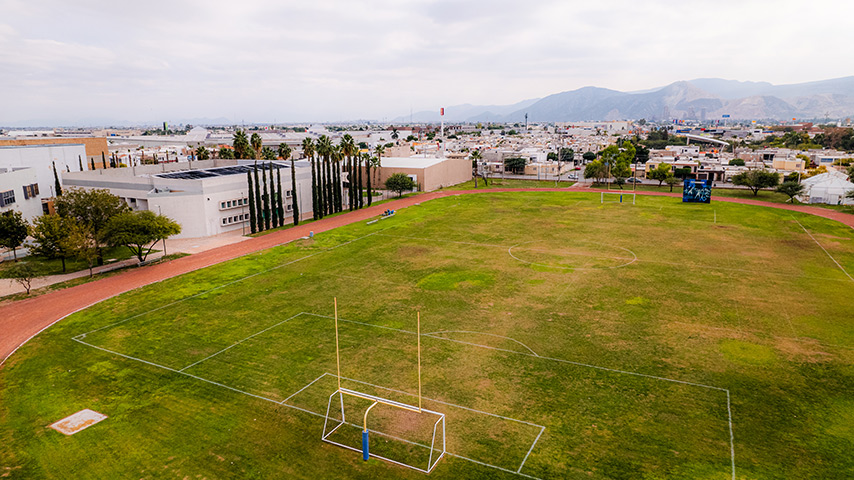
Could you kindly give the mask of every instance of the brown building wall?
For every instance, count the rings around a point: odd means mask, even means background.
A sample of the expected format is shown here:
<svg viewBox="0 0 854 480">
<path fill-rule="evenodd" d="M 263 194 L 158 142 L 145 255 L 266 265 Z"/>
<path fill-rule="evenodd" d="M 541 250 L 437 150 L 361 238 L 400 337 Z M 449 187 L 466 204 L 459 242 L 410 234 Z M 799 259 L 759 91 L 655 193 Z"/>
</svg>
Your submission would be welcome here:
<svg viewBox="0 0 854 480">
<path fill-rule="evenodd" d="M 372 188 L 379 189 L 384 189 L 384 183 L 390 176 L 396 173 L 402 173 L 408 175 L 416 175 L 416 182 L 422 191 L 430 191 L 464 182 L 472 178 L 471 160 L 466 159 L 450 159 L 425 168 L 403 168 L 381 167 L 372 179 Z M 365 177 L 366 172 L 363 168 L 363 182 L 367 181 Z M 374 184 L 377 178 L 379 184 Z"/>
<path fill-rule="evenodd" d="M 44 138 L 8 139 L 6 140 L 0 139 L 0 146 L 50 145 L 51 144 L 84 144 L 87 157 L 86 162 L 89 166 L 89 160 L 94 160 L 96 168 L 102 168 L 102 153 L 109 163 L 110 152 L 108 148 L 107 139 L 104 137 L 48 137 Z"/>
</svg>

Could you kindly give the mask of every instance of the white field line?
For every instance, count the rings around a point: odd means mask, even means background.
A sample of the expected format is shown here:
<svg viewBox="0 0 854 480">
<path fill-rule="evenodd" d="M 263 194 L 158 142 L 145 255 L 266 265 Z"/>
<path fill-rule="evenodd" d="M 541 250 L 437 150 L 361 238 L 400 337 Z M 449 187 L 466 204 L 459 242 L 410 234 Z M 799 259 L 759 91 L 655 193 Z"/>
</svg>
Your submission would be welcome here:
<svg viewBox="0 0 854 480">
<path fill-rule="evenodd" d="M 238 341 L 206 357 L 180 369 L 179 372 L 183 372 L 185 370 L 197 365 L 234 347 L 248 340 L 269 330 L 279 326 L 301 315 L 298 313 L 282 321 L 257 332 Z"/>
<path fill-rule="evenodd" d="M 732 412 L 731 405 L 730 394 L 729 390 L 726 391 L 727 397 L 727 403 L 728 419 L 730 439 L 731 460 L 732 472 L 732 480 L 736 480 L 735 454 L 734 447 L 734 437 L 732 419 Z"/>
<path fill-rule="evenodd" d="M 545 428 L 544 426 L 534 423 L 479 410 L 427 397 L 421 397 L 424 399 L 436 403 L 488 416 L 499 418 L 503 420 L 515 422 L 538 428 Z M 342 376 L 341 379 L 365 385 L 417 398 L 417 394 L 381 386 L 358 380 Z M 328 376 L 336 377 L 335 374 L 327 372 Z"/>
<path fill-rule="evenodd" d="M 755 270 L 700 264 L 671 262 L 639 258 L 635 253 L 627 249 L 626 250 L 636 257 L 631 263 L 640 262 L 674 266 L 674 267 L 705 270 L 716 270 L 738 272 L 760 275 L 772 275 L 790 278 L 794 277 L 826 281 L 845 281 L 844 279 L 840 279 L 816 276 L 804 275 L 799 275 L 794 272 L 777 272 L 765 270 Z M 381 236 L 393 238 L 402 238 L 416 240 L 420 240 L 426 242 L 440 242 L 461 244 L 500 248 L 512 248 L 516 245 L 508 247 L 503 245 L 468 242 L 463 242 L 434 238 L 395 235 L 376 233 L 377 236 Z M 602 270 L 605 268 L 585 268 L 573 268 L 573 270 Z M 591 258 L 623 259 L 623 257 L 611 257 L 589 256 Z M 553 268 L 568 268 L 566 267 L 554 267 L 546 265 L 546 267 Z M 529 263 L 523 260 L 515 259 L 524 263 Z M 617 267 L 604 267 L 612 269 Z"/>
<path fill-rule="evenodd" d="M 330 374 L 327 373 L 323 373 L 312 381 L 297 391 L 292 394 L 282 401 L 279 403 L 283 404 L 312 385 L 326 376 Z"/>
<path fill-rule="evenodd" d="M 595 270 L 616 269 L 630 265 L 638 260 L 638 258 L 636 254 L 630 250 L 622 247 L 599 244 L 603 246 L 621 249 L 631 254 L 634 258 L 625 258 L 628 262 L 619 265 L 607 267 L 566 267 L 543 264 L 527 261 L 517 257 L 512 252 L 513 249 L 525 244 L 534 242 L 535 241 L 530 241 L 514 245 L 508 248 L 507 252 L 509 256 L 518 261 L 524 263 L 549 268 L 553 268 L 571 270 Z M 621 257 L 614 257 L 590 255 L 586 255 L 587 258 L 607 258 L 612 259 Z M 576 254 L 580 256 L 584 254 Z"/>
<path fill-rule="evenodd" d="M 854 281 L 854 277 L 851 276 L 833 256 L 826 250 L 808 230 L 796 219 L 792 217 L 795 221 L 804 231 L 824 252 L 836 265 L 853 283 Z"/>
<path fill-rule="evenodd" d="M 143 363 L 154 367 L 163 369 L 177 374 L 182 375 L 238 393 L 261 400 L 297 410 L 321 418 L 325 418 L 324 414 L 316 412 L 297 406 L 277 401 L 273 399 L 248 392 L 214 381 L 184 372 L 165 366 L 117 352 L 85 342 L 74 336 L 72 340 L 92 348 L 127 359 Z M 446 452 L 446 454 L 464 460 L 487 467 L 537 480 L 541 479 L 493 465 L 454 454 L 450 452 Z M 372 432 L 381 435 L 403 442 L 427 448 L 431 447 L 408 440 L 400 438 L 381 432 L 368 429 Z M 361 426 L 346 422 L 347 424 L 361 429 Z M 314 381 L 316 381 L 326 375 L 326 373 Z M 300 391 L 306 388 L 311 384 L 305 386 Z"/>
<path fill-rule="evenodd" d="M 539 359 L 585 367 L 622 374 L 636 376 L 670 382 L 701 387 L 723 392 L 727 391 L 727 389 L 695 382 L 674 379 L 653 375 L 616 369 L 558 358 L 542 356 L 523 352 L 476 344 L 443 337 L 422 334 L 422 336 L 426 336 L 440 340 L 464 344 L 497 351 L 501 351 L 513 354 L 526 356 Z M 417 332 L 384 326 L 344 319 L 339 317 L 339 321 L 395 331 L 413 335 Z M 304 314 L 333 319 L 331 316 L 311 313 L 307 312 L 303 312 Z"/>
<path fill-rule="evenodd" d="M 146 315 L 150 313 L 164 309 L 193 298 L 212 292 L 274 270 L 281 268 L 341 247 L 362 239 L 378 234 L 380 232 L 374 232 L 348 241 L 321 251 L 316 252 L 276 266 L 254 273 L 198 293 L 187 297 L 182 298 L 161 306 L 132 316 L 105 326 L 78 335 L 79 338 L 84 338 L 89 334 L 93 333 L 121 324 L 138 317 Z"/>
<path fill-rule="evenodd" d="M 524 465 L 534 448 L 536 444 L 544 432 L 546 427 L 542 427 L 541 431 L 539 433 L 532 444 L 530 448 L 523 459 L 519 467 L 516 472 L 517 473 L 521 472 L 522 469 Z"/>
<path fill-rule="evenodd" d="M 477 334 L 495 337 L 509 340 L 516 343 L 520 345 L 529 351 L 535 356 L 539 356 L 536 352 L 525 344 L 511 337 L 488 333 L 484 332 L 461 330 L 443 330 L 439 331 L 421 334 L 428 336 L 433 336 L 441 334 L 454 333 L 460 333 Z"/>
</svg>

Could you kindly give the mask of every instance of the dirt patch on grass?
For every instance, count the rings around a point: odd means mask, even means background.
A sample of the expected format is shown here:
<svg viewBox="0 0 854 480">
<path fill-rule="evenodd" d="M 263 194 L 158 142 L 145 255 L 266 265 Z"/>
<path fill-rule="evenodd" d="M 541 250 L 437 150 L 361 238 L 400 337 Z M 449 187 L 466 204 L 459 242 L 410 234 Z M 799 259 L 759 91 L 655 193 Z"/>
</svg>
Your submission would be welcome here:
<svg viewBox="0 0 854 480">
<path fill-rule="evenodd" d="M 777 338 L 775 346 L 783 355 L 787 360 L 801 362 L 815 363 L 833 360 L 834 356 L 824 350 L 823 346 L 817 341 L 811 339 Z"/>
</svg>

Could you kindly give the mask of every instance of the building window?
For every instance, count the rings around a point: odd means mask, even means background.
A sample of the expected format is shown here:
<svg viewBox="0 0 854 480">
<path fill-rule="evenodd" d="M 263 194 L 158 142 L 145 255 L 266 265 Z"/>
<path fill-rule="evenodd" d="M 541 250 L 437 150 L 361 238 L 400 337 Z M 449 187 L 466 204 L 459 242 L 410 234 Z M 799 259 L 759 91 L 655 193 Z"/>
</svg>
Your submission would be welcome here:
<svg viewBox="0 0 854 480">
<path fill-rule="evenodd" d="M 16 203 L 14 190 L 6 191 L 0 192 L 0 207 L 2 207 Z"/>
<path fill-rule="evenodd" d="M 39 193 L 38 183 L 35 184 L 26 185 L 23 187 L 24 197 L 25 199 L 36 198 Z"/>
</svg>

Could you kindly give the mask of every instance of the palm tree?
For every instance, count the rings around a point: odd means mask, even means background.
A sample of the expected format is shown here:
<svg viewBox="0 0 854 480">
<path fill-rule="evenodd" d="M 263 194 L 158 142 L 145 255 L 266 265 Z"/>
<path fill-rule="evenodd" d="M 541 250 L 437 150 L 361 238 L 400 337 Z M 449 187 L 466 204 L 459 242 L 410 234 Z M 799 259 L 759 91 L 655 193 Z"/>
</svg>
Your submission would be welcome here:
<svg viewBox="0 0 854 480">
<path fill-rule="evenodd" d="M 292 150 L 289 145 L 285 143 L 281 143 L 278 147 L 277 154 L 278 152 L 278 156 L 282 158 L 282 160 L 287 161 L 291 156 Z M 311 139 L 306 138 L 307 141 Z"/>
<path fill-rule="evenodd" d="M 319 211 L 318 192 L 314 158 L 315 148 L 314 142 L 311 138 L 307 137 L 302 141 L 303 155 L 310 160 L 312 186 L 311 184 L 312 196 L 313 219 L 316 220 L 319 218 Z"/>
<path fill-rule="evenodd" d="M 385 151 L 385 147 L 380 144 L 375 147 L 376 159 L 375 167 L 374 171 L 375 175 L 379 175 L 379 169 L 381 166 L 382 155 L 383 155 Z M 375 178 L 376 183 L 379 184 L 378 178 Z"/>
<path fill-rule="evenodd" d="M 245 131 L 238 128 L 233 135 L 233 142 L 234 158 L 243 159 L 253 158 L 250 154 L 250 146 Z"/>
<path fill-rule="evenodd" d="M 478 165 L 479 161 L 483 158 L 480 150 L 474 150 L 470 156 L 472 160 L 474 172 L 475 189 L 478 187 L 477 179 L 478 177 Z"/>
<path fill-rule="evenodd" d="M 256 152 L 254 158 L 259 158 L 261 154 L 262 146 L 262 140 L 260 136 L 256 131 L 251 135 L 251 139 L 250 141 L 252 149 Z"/>
</svg>

